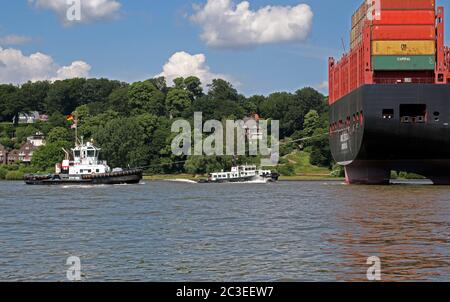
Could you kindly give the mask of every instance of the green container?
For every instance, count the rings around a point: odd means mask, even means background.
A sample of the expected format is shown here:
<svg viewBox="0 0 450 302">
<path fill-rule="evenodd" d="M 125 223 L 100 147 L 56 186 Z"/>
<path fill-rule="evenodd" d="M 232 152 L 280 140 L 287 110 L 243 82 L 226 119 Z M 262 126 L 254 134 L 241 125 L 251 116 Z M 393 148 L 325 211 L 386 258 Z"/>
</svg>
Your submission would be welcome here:
<svg viewBox="0 0 450 302">
<path fill-rule="evenodd" d="M 372 64 L 373 70 L 392 70 L 396 71 L 407 70 L 435 70 L 435 64 L 436 59 L 434 55 L 423 55 L 421 56 L 372 56 Z"/>
</svg>

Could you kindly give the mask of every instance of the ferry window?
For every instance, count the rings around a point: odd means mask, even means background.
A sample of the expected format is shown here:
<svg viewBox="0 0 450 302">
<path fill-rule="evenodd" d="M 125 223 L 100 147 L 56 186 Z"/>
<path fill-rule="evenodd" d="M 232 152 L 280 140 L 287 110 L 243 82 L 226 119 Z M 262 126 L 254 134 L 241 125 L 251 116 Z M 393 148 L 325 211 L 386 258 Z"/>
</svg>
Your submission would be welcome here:
<svg viewBox="0 0 450 302">
<path fill-rule="evenodd" d="M 394 110 L 392 109 L 383 109 L 382 115 L 383 119 L 393 119 L 394 117 Z"/>
<path fill-rule="evenodd" d="M 99 169 L 96 169 L 96 173 L 99 173 L 100 172 Z"/>
</svg>

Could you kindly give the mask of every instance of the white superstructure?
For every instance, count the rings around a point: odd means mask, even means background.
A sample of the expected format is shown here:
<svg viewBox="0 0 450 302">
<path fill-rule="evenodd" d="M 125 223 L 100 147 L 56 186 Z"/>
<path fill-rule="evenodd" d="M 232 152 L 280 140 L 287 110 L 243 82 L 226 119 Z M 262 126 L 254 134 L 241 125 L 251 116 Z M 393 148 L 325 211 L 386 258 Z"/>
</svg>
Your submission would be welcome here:
<svg viewBox="0 0 450 302">
<path fill-rule="evenodd" d="M 65 150 L 66 156 L 65 160 L 63 160 L 62 164 L 56 164 L 56 174 L 67 174 L 71 176 L 80 175 L 85 175 L 102 174 L 111 172 L 110 168 L 105 161 L 98 160 L 99 154 L 102 149 L 95 147 L 93 143 L 89 142 L 85 144 L 82 142 L 81 144 L 77 144 L 75 148 L 72 149 L 72 154 L 73 160 L 70 160 L 69 152 Z"/>
</svg>

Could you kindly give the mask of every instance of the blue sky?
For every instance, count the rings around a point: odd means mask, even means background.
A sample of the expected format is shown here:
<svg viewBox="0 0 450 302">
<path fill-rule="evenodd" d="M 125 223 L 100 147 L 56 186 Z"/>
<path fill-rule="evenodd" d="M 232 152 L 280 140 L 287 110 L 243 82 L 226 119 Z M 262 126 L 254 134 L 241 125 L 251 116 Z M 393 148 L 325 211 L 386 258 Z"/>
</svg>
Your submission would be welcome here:
<svg viewBox="0 0 450 302">
<path fill-rule="evenodd" d="M 302 41 L 268 43 L 232 48 L 211 46 L 201 39 L 202 28 L 187 17 L 195 13 L 193 4 L 204 5 L 207 0 L 115 0 L 122 4 L 115 17 L 70 26 L 64 25 L 53 10 L 33 6 L 26 0 L 0 0 L 2 7 L 0 11 L 0 38 L 14 35 L 31 38 L 30 40 L 12 45 L 0 44 L 3 49 L 12 48 L 19 50 L 26 56 L 39 52 L 51 57 L 58 66 L 70 65 L 74 61 L 80 60 L 86 62 L 91 66 L 89 77 L 106 77 L 131 82 L 152 77 L 162 72 L 163 66 L 174 53 L 182 51 L 192 54 L 204 54 L 207 65 L 212 73 L 226 75 L 236 83 L 238 89 L 246 95 L 271 93 L 277 91 L 292 91 L 305 86 L 317 87 L 327 79 L 327 56 L 338 56 L 343 52 L 341 38 L 343 38 L 348 49 L 350 17 L 361 1 L 357 0 L 336 1 L 330 0 L 250 0 L 250 10 L 255 11 L 268 5 L 287 6 L 295 6 L 304 3 L 310 6 L 314 15 L 311 30 L 307 38 Z M 234 0 L 236 4 L 242 1 Z"/>
</svg>

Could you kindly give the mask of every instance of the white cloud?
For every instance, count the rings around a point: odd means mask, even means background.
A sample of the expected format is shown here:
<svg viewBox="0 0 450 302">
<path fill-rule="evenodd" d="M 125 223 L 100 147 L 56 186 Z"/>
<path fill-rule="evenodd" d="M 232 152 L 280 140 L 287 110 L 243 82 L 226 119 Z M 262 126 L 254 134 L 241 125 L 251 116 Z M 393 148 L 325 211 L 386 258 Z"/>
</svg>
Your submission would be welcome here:
<svg viewBox="0 0 450 302">
<path fill-rule="evenodd" d="M 186 52 L 178 52 L 173 54 L 166 64 L 163 67 L 163 72 L 157 76 L 164 76 L 169 84 L 172 84 L 173 80 L 179 77 L 184 77 L 195 76 L 199 78 L 204 86 L 211 83 L 213 79 L 219 78 L 233 82 L 229 76 L 221 74 L 218 74 L 211 72 L 209 66 L 206 65 L 206 58 L 204 54 L 200 54 L 192 55 Z"/>
<path fill-rule="evenodd" d="M 297 41 L 304 41 L 308 36 L 312 26 L 313 13 L 309 5 L 301 4 L 293 7 L 289 6 L 267 6 L 255 11 L 250 10 L 250 5 L 248 1 L 243 1 L 236 5 L 230 0 L 208 0 L 204 6 L 195 6 L 196 13 L 189 18 L 195 23 L 201 26 L 203 31 L 201 35 L 202 40 L 209 46 L 221 48 L 243 47 L 262 44 Z"/>
<path fill-rule="evenodd" d="M 5 83 L 20 84 L 29 81 L 49 80 L 52 81 L 78 77 L 88 77 L 91 66 L 83 61 L 76 61 L 67 66 L 60 66 L 55 63 L 52 57 L 39 52 L 26 56 L 20 50 L 9 48 L 11 49 L 4 49 L 0 47 L 0 83 Z"/>
<path fill-rule="evenodd" d="M 18 35 L 8 35 L 6 36 L 0 37 L 0 45 L 21 45 L 25 44 L 30 43 L 33 39 L 29 37 Z"/>
<path fill-rule="evenodd" d="M 313 87 L 314 88 L 319 91 L 323 93 L 328 94 L 329 90 L 328 92 L 329 86 L 329 82 L 327 81 L 323 81 L 322 83 L 318 84 Z"/>
<path fill-rule="evenodd" d="M 118 1 L 114 0 L 81 0 L 81 20 L 76 22 L 88 23 L 94 21 L 116 17 L 121 7 L 121 5 Z M 68 8 L 73 7 L 74 0 L 68 4 L 68 0 L 28 0 L 29 3 L 35 7 L 41 9 L 46 9 L 54 11 L 58 16 L 63 24 L 69 25 L 75 22 L 73 22 L 68 20 L 67 15 Z"/>
</svg>

